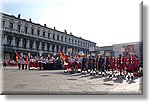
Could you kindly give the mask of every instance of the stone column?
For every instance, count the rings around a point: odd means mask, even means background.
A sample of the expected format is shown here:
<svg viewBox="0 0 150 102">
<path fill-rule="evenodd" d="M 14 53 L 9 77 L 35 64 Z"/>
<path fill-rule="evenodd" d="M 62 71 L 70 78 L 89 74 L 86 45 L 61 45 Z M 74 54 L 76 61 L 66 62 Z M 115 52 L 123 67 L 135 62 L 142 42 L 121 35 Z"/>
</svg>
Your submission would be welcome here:
<svg viewBox="0 0 150 102">
<path fill-rule="evenodd" d="M 29 44 L 30 44 L 28 39 L 27 41 L 26 48 L 29 49 Z"/>
<path fill-rule="evenodd" d="M 22 47 L 22 37 L 19 42 L 19 47 Z"/>
<path fill-rule="evenodd" d="M 45 43 L 44 50 L 47 51 L 47 43 Z"/>
<path fill-rule="evenodd" d="M 15 38 L 14 36 L 11 42 L 11 45 L 14 46 L 15 46 Z"/>
</svg>

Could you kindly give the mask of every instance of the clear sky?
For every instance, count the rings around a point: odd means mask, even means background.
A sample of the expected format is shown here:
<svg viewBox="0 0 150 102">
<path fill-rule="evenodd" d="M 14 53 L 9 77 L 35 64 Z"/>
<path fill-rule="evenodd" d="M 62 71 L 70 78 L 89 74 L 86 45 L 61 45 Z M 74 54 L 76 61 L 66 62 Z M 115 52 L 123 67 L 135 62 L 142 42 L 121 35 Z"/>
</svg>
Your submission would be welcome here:
<svg viewBox="0 0 150 102">
<path fill-rule="evenodd" d="M 26 19 L 27 19 L 31 18 L 33 22 L 38 23 L 42 25 L 46 24 L 48 27 L 52 28 L 55 26 L 57 30 L 62 31 L 64 31 L 65 28 L 69 34 L 71 31 L 73 35 L 92 41 L 97 43 L 97 46 L 107 46 L 119 43 L 137 42 L 140 38 L 139 31 L 139 5 L 141 1 L 142 0 L 1 0 L 1 3 L 2 7 L 1 12 L 16 16 L 21 13 L 21 18 Z"/>
</svg>

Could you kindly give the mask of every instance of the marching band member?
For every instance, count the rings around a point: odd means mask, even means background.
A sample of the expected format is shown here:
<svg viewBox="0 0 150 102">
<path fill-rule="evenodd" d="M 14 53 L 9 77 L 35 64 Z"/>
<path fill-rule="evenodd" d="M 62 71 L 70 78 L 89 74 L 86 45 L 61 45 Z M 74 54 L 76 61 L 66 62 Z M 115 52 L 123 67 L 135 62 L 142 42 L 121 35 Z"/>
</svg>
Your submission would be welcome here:
<svg viewBox="0 0 150 102">
<path fill-rule="evenodd" d="M 129 54 L 128 60 L 126 61 L 128 61 L 127 74 L 127 78 L 129 81 L 130 78 L 133 79 L 133 74 L 134 64 L 132 56 Z"/>
<path fill-rule="evenodd" d="M 42 68 L 42 59 L 41 56 L 38 60 L 39 66 L 39 70 L 43 69 Z"/>
<path fill-rule="evenodd" d="M 69 62 L 67 57 L 64 61 L 64 71 L 65 73 L 68 72 L 69 66 Z"/>
<path fill-rule="evenodd" d="M 75 69 L 75 63 L 74 65 L 75 61 L 75 60 L 73 56 L 71 56 L 70 63 L 71 71 L 69 72 L 74 73 L 75 72 L 74 67 Z"/>
<path fill-rule="evenodd" d="M 78 63 L 79 61 L 78 68 L 78 72 L 81 72 L 82 62 L 82 58 L 79 54 Z"/>
<path fill-rule="evenodd" d="M 87 73 L 87 69 L 86 66 L 87 60 L 85 56 L 85 54 L 82 59 L 82 74 L 86 74 Z"/>
<path fill-rule="evenodd" d="M 118 77 L 124 75 L 121 73 L 125 73 L 123 72 L 124 70 L 123 71 L 124 68 L 124 63 L 123 59 L 122 54 L 119 54 L 119 57 L 117 59 L 117 65 L 118 73 Z"/>
<path fill-rule="evenodd" d="M 109 73 L 110 71 L 110 76 L 108 77 L 114 77 L 115 75 L 116 66 L 114 65 L 116 64 L 115 57 L 111 56 L 110 61 L 110 69 Z"/>
<path fill-rule="evenodd" d="M 97 74 L 101 75 L 101 73 L 104 77 L 104 71 L 105 73 L 104 66 L 105 60 L 101 54 L 100 57 L 98 61 L 98 67 L 99 73 Z"/>
<path fill-rule="evenodd" d="M 110 68 L 110 60 L 108 56 L 106 58 L 106 62 L 105 67 L 107 72 L 109 72 Z"/>
<path fill-rule="evenodd" d="M 95 70 L 96 65 L 95 67 L 96 63 L 96 58 L 95 60 L 94 56 L 92 56 L 92 73 L 91 74 L 95 75 L 96 73 L 96 68 Z"/>
<path fill-rule="evenodd" d="M 93 70 L 91 69 L 92 67 L 91 68 L 92 63 L 91 65 L 92 61 L 91 56 L 89 56 L 88 59 L 88 72 L 91 72 Z"/>
</svg>

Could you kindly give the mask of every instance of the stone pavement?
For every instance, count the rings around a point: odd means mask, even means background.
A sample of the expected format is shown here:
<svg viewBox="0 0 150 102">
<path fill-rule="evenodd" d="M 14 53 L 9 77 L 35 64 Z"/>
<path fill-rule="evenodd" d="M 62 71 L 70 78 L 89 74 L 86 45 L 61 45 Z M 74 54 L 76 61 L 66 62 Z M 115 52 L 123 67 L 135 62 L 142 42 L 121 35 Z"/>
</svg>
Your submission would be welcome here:
<svg viewBox="0 0 150 102">
<path fill-rule="evenodd" d="M 79 73 L 72 74 L 68 73 L 64 73 L 63 70 L 19 70 L 15 68 L 5 68 L 7 69 L 3 69 L 3 93 L 1 94 L 18 94 L 16 95 L 23 94 L 44 94 L 42 95 L 48 94 L 71 95 L 81 94 L 85 95 L 92 94 L 98 94 L 105 95 L 109 94 L 111 95 L 115 94 L 120 95 L 120 94 L 125 95 L 133 94 L 137 95 L 142 94 L 142 78 L 136 78 L 132 81 L 127 81 L 120 77 L 119 79 L 115 78 L 111 79 L 107 77 L 95 76 L 90 76 L 89 74 L 85 75 L 83 75 Z"/>
</svg>

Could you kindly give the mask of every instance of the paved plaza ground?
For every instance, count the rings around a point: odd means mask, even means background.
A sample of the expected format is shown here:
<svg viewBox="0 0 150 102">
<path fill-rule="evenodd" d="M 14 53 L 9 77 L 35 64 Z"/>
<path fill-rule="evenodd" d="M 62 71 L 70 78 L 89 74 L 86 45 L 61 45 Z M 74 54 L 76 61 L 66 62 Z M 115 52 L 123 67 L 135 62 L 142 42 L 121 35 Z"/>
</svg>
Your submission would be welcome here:
<svg viewBox="0 0 150 102">
<path fill-rule="evenodd" d="M 82 95 L 95 94 L 99 94 L 103 95 L 110 94 L 118 94 L 116 95 L 125 94 L 133 94 L 137 95 L 142 94 L 142 78 L 136 78 L 132 81 L 127 81 L 120 77 L 121 78 L 114 78 L 112 79 L 107 77 L 97 76 L 92 76 L 89 74 L 83 75 L 79 73 L 72 74 L 68 73 L 64 73 L 64 71 L 62 70 L 19 70 L 15 67 L 13 68 L 7 68 L 3 69 L 3 93 L 1 94 L 18 94 L 16 95 L 23 94 L 57 94 L 61 95 L 65 94 L 69 95 L 84 94 Z"/>
</svg>

